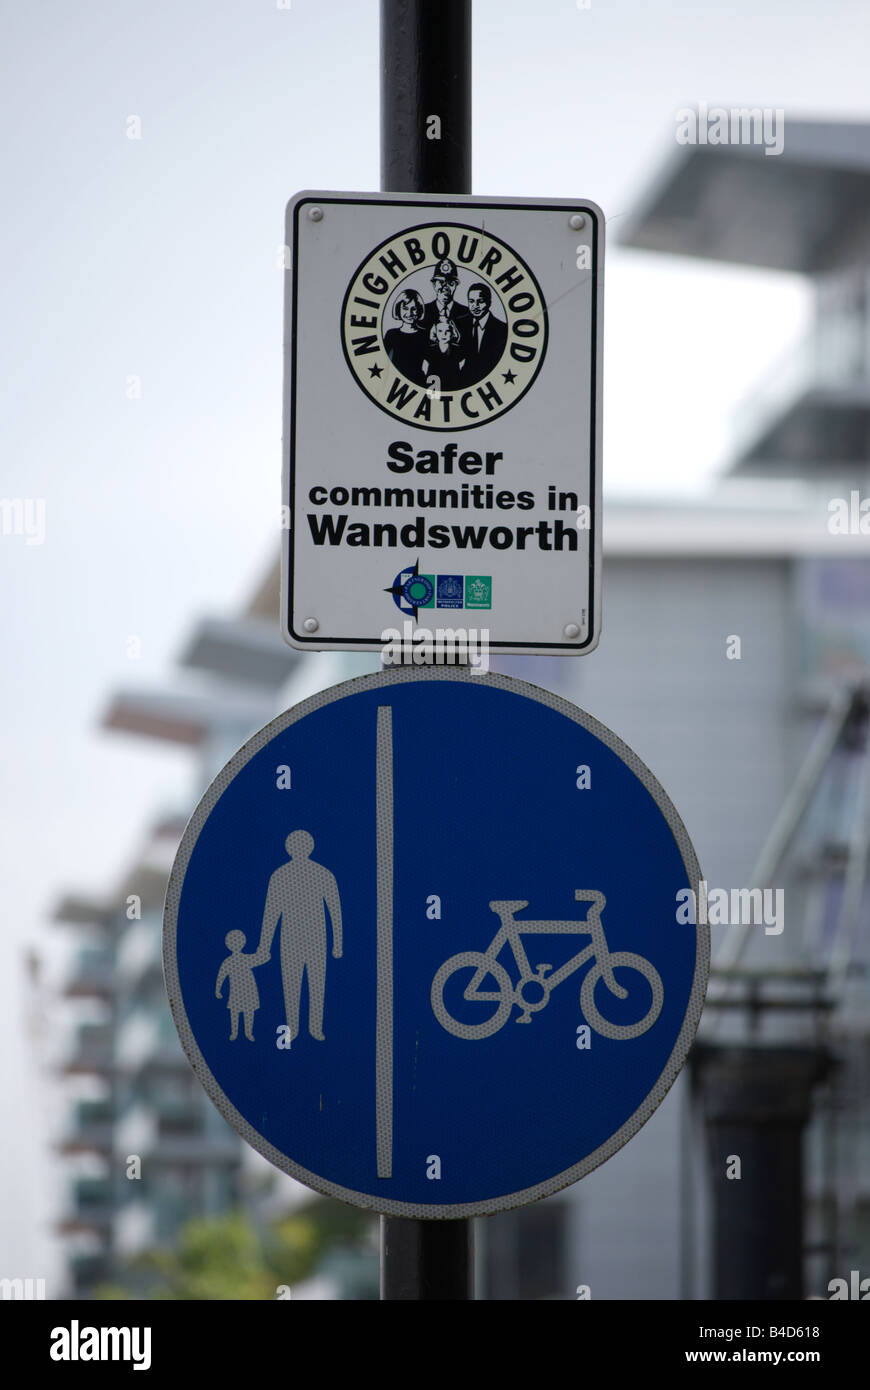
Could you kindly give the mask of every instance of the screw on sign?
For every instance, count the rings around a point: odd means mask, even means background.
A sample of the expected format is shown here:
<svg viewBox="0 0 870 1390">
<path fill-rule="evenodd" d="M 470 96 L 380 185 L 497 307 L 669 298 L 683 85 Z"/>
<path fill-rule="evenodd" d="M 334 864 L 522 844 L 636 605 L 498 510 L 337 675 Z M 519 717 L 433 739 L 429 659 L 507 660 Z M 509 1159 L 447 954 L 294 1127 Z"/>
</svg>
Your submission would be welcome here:
<svg viewBox="0 0 870 1390">
<path fill-rule="evenodd" d="M 701 879 L 696 857 L 676 810 L 647 768 L 611 731 L 557 695 L 507 677 L 436 667 L 393 670 L 334 687 L 285 712 L 249 741 L 216 777 L 185 832 L 170 879 L 165 915 L 164 964 L 172 1013 L 189 1060 L 215 1104 L 243 1137 L 281 1169 L 321 1192 L 388 1215 L 455 1218 L 502 1211 L 549 1194 L 584 1176 L 629 1140 L 659 1104 L 685 1059 L 700 1017 L 709 965 L 709 929 L 676 921 L 677 894 Z"/>
</svg>

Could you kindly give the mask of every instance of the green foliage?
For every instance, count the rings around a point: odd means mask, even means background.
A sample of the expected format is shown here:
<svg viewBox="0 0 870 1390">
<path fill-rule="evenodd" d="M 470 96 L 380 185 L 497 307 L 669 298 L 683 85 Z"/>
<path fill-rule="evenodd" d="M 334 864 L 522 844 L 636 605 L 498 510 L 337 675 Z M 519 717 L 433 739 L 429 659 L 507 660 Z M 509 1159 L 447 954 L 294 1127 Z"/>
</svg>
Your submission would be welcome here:
<svg viewBox="0 0 870 1390">
<path fill-rule="evenodd" d="M 293 1288 L 314 1275 L 323 1262 L 334 1264 L 338 1254 L 355 1269 L 357 1255 L 361 1272 L 350 1282 L 366 1296 L 370 1296 L 376 1261 L 369 1250 L 373 1219 L 364 1212 L 329 1199 L 316 1199 L 286 1215 L 261 1232 L 239 1210 L 220 1217 L 192 1219 L 181 1228 L 176 1247 L 149 1250 L 117 1272 L 117 1282 L 100 1286 L 96 1296 L 103 1299 L 136 1298 L 182 1300 L 274 1300 L 280 1284 Z"/>
</svg>

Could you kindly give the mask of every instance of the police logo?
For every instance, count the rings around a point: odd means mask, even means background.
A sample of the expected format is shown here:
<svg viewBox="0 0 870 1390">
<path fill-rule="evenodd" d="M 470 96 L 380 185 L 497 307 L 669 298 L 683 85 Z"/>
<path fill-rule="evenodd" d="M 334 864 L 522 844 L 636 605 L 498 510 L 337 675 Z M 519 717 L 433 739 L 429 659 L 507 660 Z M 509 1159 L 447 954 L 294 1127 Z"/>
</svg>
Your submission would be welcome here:
<svg viewBox="0 0 870 1390">
<path fill-rule="evenodd" d="M 492 235 L 463 225 L 436 223 L 411 228 L 376 247 L 358 268 L 347 289 L 342 308 L 342 344 L 347 363 L 362 391 L 386 413 L 421 428 L 454 431 L 474 428 L 508 411 L 531 387 L 545 358 L 548 328 L 546 305 L 533 272 L 509 245 Z"/>
</svg>

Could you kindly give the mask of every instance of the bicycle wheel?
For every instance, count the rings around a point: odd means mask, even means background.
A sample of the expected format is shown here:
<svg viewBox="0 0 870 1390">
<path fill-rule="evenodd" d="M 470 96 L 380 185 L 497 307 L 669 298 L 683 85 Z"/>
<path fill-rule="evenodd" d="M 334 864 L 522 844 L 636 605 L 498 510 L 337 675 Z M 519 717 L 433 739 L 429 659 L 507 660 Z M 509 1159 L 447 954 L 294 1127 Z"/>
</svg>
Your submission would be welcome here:
<svg viewBox="0 0 870 1390">
<path fill-rule="evenodd" d="M 458 953 L 444 962 L 435 975 L 431 989 L 431 1004 L 436 1017 L 443 1027 L 453 1035 L 468 1040 L 476 1040 L 488 1037 L 498 1031 L 508 1019 L 513 1003 L 514 992 L 508 973 L 502 965 L 479 952 L 468 952 Z M 494 978 L 498 986 L 498 993 L 483 990 L 472 995 L 470 1000 L 478 1000 L 482 1003 L 498 1003 L 495 1011 L 484 1023 L 468 1024 L 458 1020 L 450 1014 L 444 1002 L 444 989 L 449 978 L 457 971 L 470 968 L 475 971 L 482 969 Z"/>
<path fill-rule="evenodd" d="M 603 966 L 598 960 L 585 977 L 581 989 L 581 1010 L 589 1025 L 602 1035 L 615 1040 L 627 1040 L 641 1035 L 654 1025 L 661 1010 L 664 997 L 664 991 L 660 976 L 653 965 L 644 957 L 628 952 L 614 952 L 609 955 L 609 967 L 629 967 L 643 976 L 651 987 L 652 998 L 649 1010 L 643 1018 L 633 1024 L 622 1025 L 610 1023 L 603 1017 L 595 1006 L 594 997 L 596 985 L 603 976 Z M 631 986 L 621 982 L 622 986 L 631 992 Z"/>
</svg>

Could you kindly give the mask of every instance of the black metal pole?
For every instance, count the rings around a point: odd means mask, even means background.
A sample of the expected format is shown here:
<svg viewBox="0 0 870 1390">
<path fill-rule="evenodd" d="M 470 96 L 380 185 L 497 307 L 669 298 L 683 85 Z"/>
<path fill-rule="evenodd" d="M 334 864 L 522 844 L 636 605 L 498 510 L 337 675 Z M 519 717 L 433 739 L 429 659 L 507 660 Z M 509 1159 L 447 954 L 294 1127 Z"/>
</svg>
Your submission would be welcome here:
<svg viewBox="0 0 870 1390">
<path fill-rule="evenodd" d="M 471 0 L 381 0 L 381 184 L 383 191 L 465 194 L 471 191 Z M 468 1219 L 430 1221 L 381 1216 L 381 1299 L 419 1301 L 467 1300 L 473 1298 L 473 1224 Z"/>
<path fill-rule="evenodd" d="M 803 1298 L 803 1197 L 802 1134 L 810 1115 L 812 1088 L 827 1076 L 831 1061 L 825 1048 L 816 1046 L 750 1046 L 696 1043 L 689 1058 L 695 1091 L 702 1104 L 707 1135 L 709 1182 L 712 1212 L 713 1300 L 799 1300 Z M 734 1159 L 740 1159 L 740 1168 L 734 1172 Z"/>
<path fill-rule="evenodd" d="M 473 1233 L 471 1220 L 417 1220 L 394 1217 L 381 1217 L 381 1269 L 380 1296 L 382 1300 L 433 1301 L 457 1301 L 473 1299 Z"/>
<path fill-rule="evenodd" d="M 468 194 L 471 188 L 471 0 L 381 0 L 381 186 L 384 191 Z"/>
</svg>

